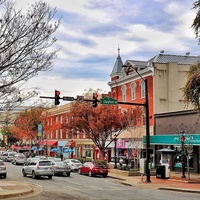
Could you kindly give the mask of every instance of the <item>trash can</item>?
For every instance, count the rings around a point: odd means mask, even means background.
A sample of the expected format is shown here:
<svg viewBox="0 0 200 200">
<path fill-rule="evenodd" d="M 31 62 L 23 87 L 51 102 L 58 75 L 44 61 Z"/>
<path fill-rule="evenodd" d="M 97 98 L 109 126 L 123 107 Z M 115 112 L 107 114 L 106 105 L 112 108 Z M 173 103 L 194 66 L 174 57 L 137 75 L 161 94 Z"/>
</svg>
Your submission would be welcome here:
<svg viewBox="0 0 200 200">
<path fill-rule="evenodd" d="M 165 177 L 165 165 L 160 165 L 156 167 L 156 178 L 160 178 L 164 179 Z"/>
<path fill-rule="evenodd" d="M 157 166 L 156 171 L 156 178 L 162 178 L 163 179 L 170 178 L 170 167 L 167 163 L 166 165 L 161 165 Z"/>
</svg>

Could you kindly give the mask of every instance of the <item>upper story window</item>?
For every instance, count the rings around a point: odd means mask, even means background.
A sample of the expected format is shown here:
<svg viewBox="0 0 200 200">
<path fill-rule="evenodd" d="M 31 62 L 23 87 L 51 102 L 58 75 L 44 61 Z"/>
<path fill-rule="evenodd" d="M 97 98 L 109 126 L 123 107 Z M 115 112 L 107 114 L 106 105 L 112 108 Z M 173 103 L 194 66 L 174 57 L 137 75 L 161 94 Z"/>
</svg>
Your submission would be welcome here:
<svg viewBox="0 0 200 200">
<path fill-rule="evenodd" d="M 60 139 L 62 139 L 62 134 L 63 136 L 62 132 L 62 128 L 60 131 Z"/>
<path fill-rule="evenodd" d="M 141 85 L 140 83 L 141 91 L 141 98 L 145 98 L 145 81 L 142 80 Z"/>
<path fill-rule="evenodd" d="M 136 83 L 132 83 L 131 86 L 131 99 L 134 100 L 136 99 Z"/>
<path fill-rule="evenodd" d="M 126 102 L 126 86 L 124 86 L 126 85 L 122 86 L 121 91 L 122 89 L 122 102 Z"/>
<path fill-rule="evenodd" d="M 59 120 L 59 116 L 56 116 L 56 122 L 57 124 Z"/>
<path fill-rule="evenodd" d="M 60 116 L 60 122 L 62 125 L 63 120 L 63 116 Z"/>
</svg>

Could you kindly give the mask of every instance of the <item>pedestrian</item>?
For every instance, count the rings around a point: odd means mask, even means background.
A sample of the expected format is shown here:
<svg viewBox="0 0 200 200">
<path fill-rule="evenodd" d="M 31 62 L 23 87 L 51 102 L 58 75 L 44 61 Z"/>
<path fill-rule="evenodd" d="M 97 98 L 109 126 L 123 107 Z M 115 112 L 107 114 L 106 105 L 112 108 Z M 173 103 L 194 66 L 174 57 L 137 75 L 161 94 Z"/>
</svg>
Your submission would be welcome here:
<svg viewBox="0 0 200 200">
<path fill-rule="evenodd" d="M 119 162 L 120 166 L 121 171 L 123 167 L 123 158 L 120 158 Z"/>
<path fill-rule="evenodd" d="M 60 156 L 62 162 L 63 160 L 63 153 L 60 153 Z"/>
</svg>

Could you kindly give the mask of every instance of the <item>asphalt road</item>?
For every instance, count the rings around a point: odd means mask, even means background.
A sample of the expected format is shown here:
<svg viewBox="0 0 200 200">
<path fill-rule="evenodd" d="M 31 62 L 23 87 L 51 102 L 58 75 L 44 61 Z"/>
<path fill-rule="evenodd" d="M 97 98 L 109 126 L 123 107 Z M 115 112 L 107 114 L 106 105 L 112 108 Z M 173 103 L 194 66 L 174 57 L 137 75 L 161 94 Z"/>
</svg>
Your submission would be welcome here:
<svg viewBox="0 0 200 200">
<path fill-rule="evenodd" d="M 128 186 L 120 184 L 118 180 L 109 177 L 105 178 L 101 177 L 89 177 L 84 175 L 80 175 L 76 173 L 71 173 L 71 177 L 58 176 L 54 176 L 52 180 L 45 177 L 44 178 L 32 179 L 32 177 L 23 177 L 21 172 L 22 166 L 18 165 L 16 166 L 6 162 L 8 174 L 7 180 L 14 180 L 26 182 L 33 184 L 37 187 L 40 192 L 42 188 L 43 190 L 42 192 L 33 196 L 27 196 L 23 198 L 18 198 L 16 199 L 33 200 L 95 200 L 147 200 L 151 199 L 156 200 L 167 200 L 171 199 L 176 200 L 195 200 L 200 199 L 200 195 L 198 194 L 185 193 L 177 192 L 156 190 L 140 189 L 132 186 Z"/>
</svg>

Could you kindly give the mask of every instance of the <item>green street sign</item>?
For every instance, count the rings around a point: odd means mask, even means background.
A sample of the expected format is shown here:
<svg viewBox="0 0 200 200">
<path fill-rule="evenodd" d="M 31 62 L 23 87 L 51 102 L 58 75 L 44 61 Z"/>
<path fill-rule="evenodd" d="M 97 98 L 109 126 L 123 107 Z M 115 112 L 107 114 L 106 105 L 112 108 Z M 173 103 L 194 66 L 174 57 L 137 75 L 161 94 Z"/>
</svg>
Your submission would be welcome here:
<svg viewBox="0 0 200 200">
<path fill-rule="evenodd" d="M 110 97 L 107 97 L 100 99 L 100 104 L 105 105 L 114 105 L 118 104 L 117 100 Z"/>
</svg>

